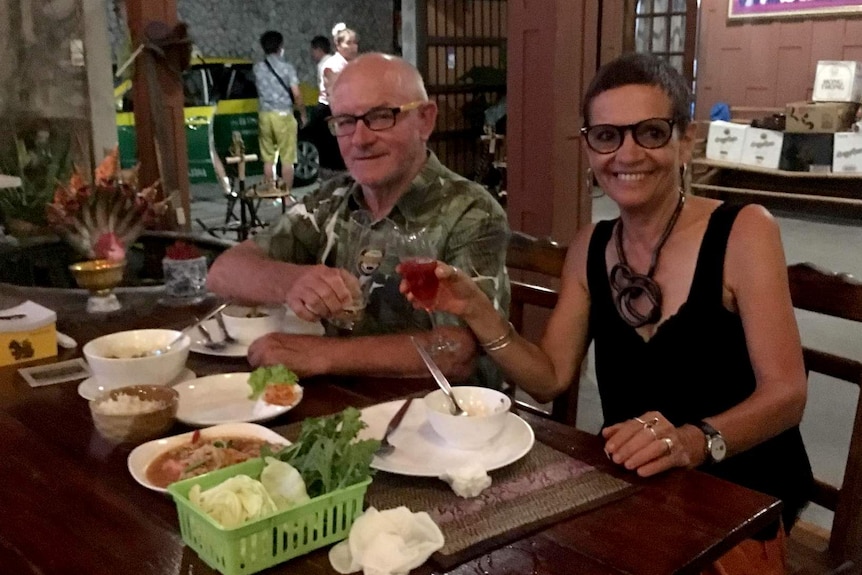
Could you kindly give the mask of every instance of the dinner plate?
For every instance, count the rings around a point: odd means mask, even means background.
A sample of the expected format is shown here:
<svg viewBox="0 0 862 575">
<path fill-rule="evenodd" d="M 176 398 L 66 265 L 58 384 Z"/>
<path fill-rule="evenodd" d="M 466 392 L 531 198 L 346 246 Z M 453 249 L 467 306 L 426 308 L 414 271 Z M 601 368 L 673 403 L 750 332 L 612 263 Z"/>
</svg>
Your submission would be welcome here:
<svg viewBox="0 0 862 575">
<path fill-rule="evenodd" d="M 206 355 L 225 357 L 245 357 L 248 352 L 248 346 L 240 343 L 228 344 L 223 348 L 217 349 L 206 347 L 205 340 L 198 330 L 194 330 L 191 335 L 193 340 L 190 347 L 190 351 Z M 291 334 L 323 335 L 326 331 L 320 322 L 307 322 L 300 319 L 288 310 L 282 321 L 281 332 Z M 215 320 L 207 320 L 204 324 L 215 342 L 221 342 L 224 338 L 223 333 Z"/>
<path fill-rule="evenodd" d="M 85 399 L 90 400 L 94 400 L 104 392 L 115 387 L 107 388 L 99 384 L 96 377 L 90 377 L 81 382 L 77 389 L 79 395 Z M 170 386 L 174 386 L 182 382 L 194 379 L 197 375 L 191 370 L 185 367 L 179 375 L 165 385 Z"/>
<path fill-rule="evenodd" d="M 189 441 L 195 432 L 188 432 L 179 435 L 150 441 L 140 445 L 131 451 L 127 460 L 128 469 L 133 478 L 141 485 L 152 490 L 165 493 L 167 489 L 154 485 L 148 481 L 146 475 L 147 467 L 160 455 L 165 452 Z M 274 444 L 290 445 L 289 441 L 275 432 L 265 427 L 250 423 L 233 423 L 214 426 L 200 430 L 201 436 L 205 438 L 224 436 L 258 438 Z"/>
<path fill-rule="evenodd" d="M 425 405 L 420 399 L 412 402 L 400 425 L 388 440 L 396 447 L 392 453 L 384 457 L 375 456 L 371 465 L 375 469 L 392 473 L 411 476 L 438 477 L 448 470 L 455 469 L 470 464 L 480 464 L 487 472 L 513 463 L 528 453 L 535 442 L 533 430 L 525 421 L 515 414 L 509 413 L 503 431 L 479 450 L 464 450 L 451 447 L 433 430 L 427 420 Z M 359 433 L 360 438 L 382 438 L 386 426 L 404 400 L 399 400 L 369 407 L 362 410 L 362 419 L 368 426 Z"/>
<path fill-rule="evenodd" d="M 223 423 L 242 422 L 259 422 L 271 419 L 291 409 L 302 400 L 302 387 L 297 385 L 298 393 L 295 401 L 292 405 L 284 406 L 266 403 L 262 397 L 256 400 L 247 399 L 252 390 L 248 384 L 249 372 L 212 375 L 192 380 L 173 386 L 179 394 L 179 403 L 177 413 L 177 420 L 193 426 L 209 426 Z"/>
<path fill-rule="evenodd" d="M 192 341 L 190 347 L 190 351 L 200 354 L 223 357 L 246 357 L 248 350 L 248 346 L 240 343 L 228 344 L 223 348 L 217 349 L 206 347 L 206 342 L 199 330 L 195 329 L 190 334 Z M 203 325 L 209 332 L 215 342 L 221 342 L 224 338 L 223 333 L 218 325 L 216 319 L 204 321 Z"/>
</svg>

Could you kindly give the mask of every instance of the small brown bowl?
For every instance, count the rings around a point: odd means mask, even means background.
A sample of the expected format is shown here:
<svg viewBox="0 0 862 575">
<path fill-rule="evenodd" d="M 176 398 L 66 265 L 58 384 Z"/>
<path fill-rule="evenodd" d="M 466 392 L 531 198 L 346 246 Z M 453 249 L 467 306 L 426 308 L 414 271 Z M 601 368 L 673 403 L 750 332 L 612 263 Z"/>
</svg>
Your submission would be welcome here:
<svg viewBox="0 0 862 575">
<path fill-rule="evenodd" d="M 90 409 L 95 427 L 104 438 L 120 443 L 139 443 L 162 436 L 172 427 L 175 421 L 178 405 L 179 394 L 172 388 L 164 386 L 144 385 L 134 385 L 111 390 L 94 400 L 90 401 Z M 164 404 L 158 410 L 141 413 L 111 413 L 106 411 L 102 404 L 112 399 L 116 399 L 122 395 L 129 395 L 144 400 L 159 401 Z"/>
</svg>

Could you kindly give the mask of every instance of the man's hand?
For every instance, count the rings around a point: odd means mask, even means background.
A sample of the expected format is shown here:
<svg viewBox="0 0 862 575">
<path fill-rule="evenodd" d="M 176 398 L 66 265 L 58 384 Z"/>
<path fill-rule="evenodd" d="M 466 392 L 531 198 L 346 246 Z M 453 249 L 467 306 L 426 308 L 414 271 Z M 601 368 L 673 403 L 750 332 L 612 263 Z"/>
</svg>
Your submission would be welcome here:
<svg viewBox="0 0 862 575">
<path fill-rule="evenodd" d="M 355 276 L 343 269 L 330 267 L 323 265 L 313 265 L 306 268 L 299 277 L 289 288 L 287 294 L 287 304 L 297 316 L 306 321 L 317 321 L 321 319 L 330 317 L 340 312 L 353 301 L 354 297 L 358 297 L 360 289 L 358 281 Z"/>
<path fill-rule="evenodd" d="M 280 333 L 270 333 L 259 338 L 250 345 L 247 357 L 252 367 L 268 366 L 282 364 L 294 372 L 300 377 L 308 377 L 327 373 L 327 340 L 324 336 L 297 335 Z"/>
</svg>

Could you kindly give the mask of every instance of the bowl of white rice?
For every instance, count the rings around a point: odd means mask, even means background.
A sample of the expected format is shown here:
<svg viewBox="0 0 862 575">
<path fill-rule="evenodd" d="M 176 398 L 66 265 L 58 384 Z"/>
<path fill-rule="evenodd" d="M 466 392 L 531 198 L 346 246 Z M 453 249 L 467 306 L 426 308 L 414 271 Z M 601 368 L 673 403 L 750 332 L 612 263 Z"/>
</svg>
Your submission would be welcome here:
<svg viewBox="0 0 862 575">
<path fill-rule="evenodd" d="M 136 385 L 114 389 L 89 402 L 95 428 L 102 436 L 114 442 L 131 443 L 140 443 L 163 435 L 175 424 L 179 396 L 177 391 L 170 387 L 151 385 Z"/>
</svg>

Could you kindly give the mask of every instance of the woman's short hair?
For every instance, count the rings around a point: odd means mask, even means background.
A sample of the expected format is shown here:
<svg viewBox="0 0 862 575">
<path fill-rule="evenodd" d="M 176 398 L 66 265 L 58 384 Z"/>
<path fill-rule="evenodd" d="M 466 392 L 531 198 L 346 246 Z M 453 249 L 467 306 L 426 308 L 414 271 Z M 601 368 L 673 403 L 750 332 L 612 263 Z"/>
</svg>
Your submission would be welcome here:
<svg viewBox="0 0 862 575">
<path fill-rule="evenodd" d="M 596 97 L 606 91 L 628 85 L 642 85 L 659 87 L 671 99 L 673 120 L 680 133 L 686 130 L 691 121 L 691 110 L 692 94 L 686 79 L 665 59 L 647 53 L 631 53 L 622 56 L 602 66 L 588 87 L 583 100 L 582 113 L 585 123 L 589 124 L 590 106 Z"/>
<path fill-rule="evenodd" d="M 260 44 L 265 54 L 272 54 L 278 52 L 283 46 L 284 41 L 282 33 L 270 30 L 265 32 L 260 38 Z"/>
</svg>

